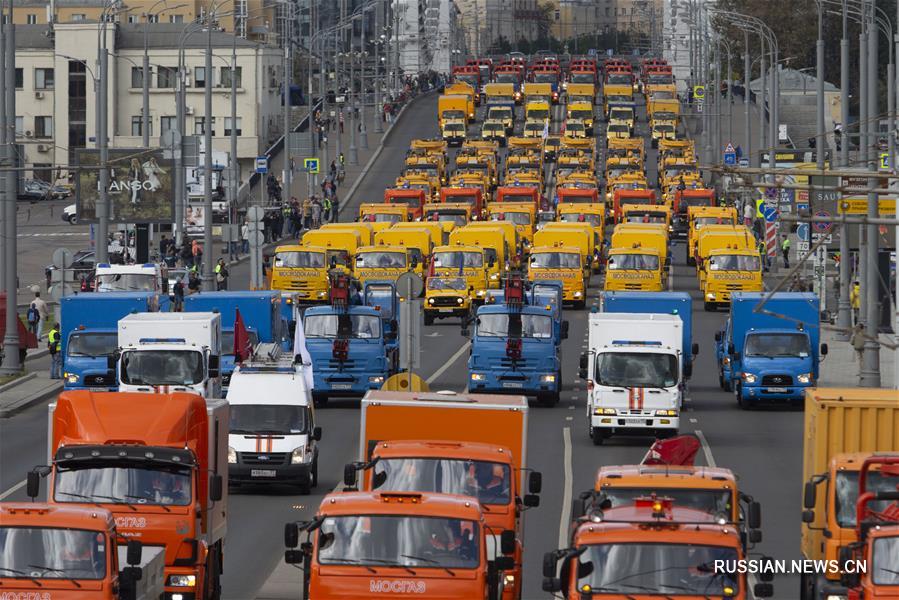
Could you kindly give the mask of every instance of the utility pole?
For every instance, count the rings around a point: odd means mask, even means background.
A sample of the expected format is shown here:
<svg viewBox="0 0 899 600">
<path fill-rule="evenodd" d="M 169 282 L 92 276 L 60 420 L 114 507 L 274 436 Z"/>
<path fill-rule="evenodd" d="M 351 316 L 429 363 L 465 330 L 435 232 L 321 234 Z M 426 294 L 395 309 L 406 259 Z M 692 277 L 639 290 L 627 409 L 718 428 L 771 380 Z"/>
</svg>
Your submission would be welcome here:
<svg viewBox="0 0 899 600">
<path fill-rule="evenodd" d="M 212 180 L 213 158 L 212 135 L 212 88 L 213 84 L 212 73 L 212 44 L 213 12 L 211 8 L 207 12 L 207 42 L 204 71 L 205 78 L 204 97 L 205 104 L 204 115 L 204 155 L 205 159 L 204 172 L 204 240 L 203 248 L 204 260 L 202 268 L 203 288 L 207 291 L 215 291 L 215 284 L 213 270 L 214 253 L 213 248 L 212 223 Z"/>
<path fill-rule="evenodd" d="M 360 129 L 359 133 L 361 150 L 368 150 L 368 136 L 366 126 L 366 98 L 365 75 L 366 70 L 365 66 L 367 57 L 365 28 L 366 30 L 366 11 L 364 5 L 360 17 L 360 74 Z"/>
<path fill-rule="evenodd" d="M 818 2 L 818 36 L 816 44 L 817 103 L 816 128 L 816 167 L 820 170 L 824 169 L 825 162 L 824 157 L 827 146 L 827 132 L 825 128 L 824 74 L 824 55 L 825 49 L 823 35 L 824 7 L 823 0 Z"/>
<path fill-rule="evenodd" d="M 756 97 L 756 101 L 759 112 L 759 157 L 758 161 L 753 160 L 751 164 L 761 167 L 761 152 L 765 151 L 768 147 L 766 143 L 767 130 L 766 99 L 766 92 L 767 72 L 765 38 L 762 32 L 760 32 L 760 78 L 759 76 L 760 88 L 759 93 Z"/>
<path fill-rule="evenodd" d="M 7 133 L 15 143 L 15 131 L 7 132 L 5 125 L 6 105 L 5 85 L 5 70 L 6 66 L 5 57 L 5 35 L 4 28 L 0 22 L 0 162 L 6 159 L 5 151 L 8 141 Z M 0 233 L 3 239 L 7 240 L 16 237 L 6 235 L 5 228 L 7 219 L 5 214 L 6 208 L 5 195 L 5 174 L 0 173 Z M 6 268 L 5 259 L 0 256 L 0 291 L 6 290 Z M 3 244 L 4 254 L 14 256 L 15 252 L 10 254 Z M 0 21 L 2 20 L 2 11 L 0 11 Z"/>
<path fill-rule="evenodd" d="M 176 245 L 180 248 L 183 241 L 183 227 L 185 212 L 185 170 L 183 154 L 183 137 L 185 133 L 185 107 L 186 103 L 185 90 L 185 78 L 184 53 L 183 48 L 179 48 L 179 58 L 176 82 L 176 125 L 178 132 L 178 146 L 174 152 L 175 159 L 174 164 L 175 171 L 173 179 L 175 187 L 175 216 L 174 229 Z"/>
<path fill-rule="evenodd" d="M 290 27 L 291 23 L 290 14 L 291 3 L 285 0 L 282 5 L 283 16 L 282 31 L 283 58 L 282 63 L 282 70 L 284 77 L 282 86 L 283 90 L 282 106 L 283 134 L 283 173 L 284 183 L 282 200 L 289 201 L 292 196 L 292 178 L 293 172 L 292 168 L 290 143 L 291 121 L 290 117 L 291 103 L 292 71 L 290 63 Z M 308 124 L 309 130 L 314 132 L 314 120 L 310 109 Z M 311 86 L 307 85 L 307 96 L 311 99 L 312 93 Z M 307 66 L 310 74 L 309 79 L 311 84 L 311 58 Z M 310 7 L 310 29 L 312 25 L 311 11 Z M 309 195 L 313 192 L 310 184 Z"/>
<path fill-rule="evenodd" d="M 348 94 L 348 102 L 350 114 L 350 141 L 348 161 L 350 165 L 359 165 L 357 144 L 356 143 L 356 107 L 357 99 L 355 91 L 355 52 L 354 48 L 352 26 L 350 30 L 349 58 L 350 64 Z"/>
<path fill-rule="evenodd" d="M 379 48 L 381 44 L 385 39 L 384 35 L 381 33 L 380 16 L 382 9 L 381 1 L 378 0 L 375 9 L 375 20 L 374 29 L 375 33 L 374 48 L 374 116 L 374 133 L 383 133 L 383 119 L 384 115 L 381 97 L 381 83 L 380 76 L 381 68 L 379 52 Z"/>
<path fill-rule="evenodd" d="M 842 34 L 840 44 L 840 65 L 841 77 L 840 81 L 841 107 L 840 166 L 846 169 L 849 165 L 849 87 L 850 83 L 849 74 L 848 4 L 848 3 L 842 2 Z M 851 253 L 849 245 L 849 226 L 843 225 L 840 229 L 840 263 L 839 267 L 840 289 L 838 302 L 836 339 L 840 341 L 848 341 L 850 336 L 848 332 L 852 325 L 851 319 L 850 289 L 852 284 L 851 275 Z"/>
<path fill-rule="evenodd" d="M 318 36 L 319 60 L 320 71 L 319 74 L 319 87 L 321 106 L 321 112 L 323 116 L 323 122 L 329 124 L 325 130 L 323 145 L 323 154 L 322 167 L 327 169 L 329 164 L 329 137 L 331 124 L 330 121 L 330 109 L 328 103 L 326 84 L 327 79 L 325 54 L 326 50 L 326 38 L 321 31 Z M 312 45 L 310 38 L 310 50 Z"/>
<path fill-rule="evenodd" d="M 744 155 L 750 160 L 750 164 L 754 164 L 752 156 L 752 146 L 751 117 L 750 110 L 751 106 L 750 99 L 751 67 L 749 47 L 750 39 L 749 31 L 744 29 L 744 52 L 743 56 L 744 62 L 744 92 L 743 101 L 744 105 L 745 133 L 745 150 Z"/>
<path fill-rule="evenodd" d="M 5 334 L 3 339 L 4 357 L 0 373 L 11 374 L 20 372 L 23 367 L 19 357 L 20 341 L 18 331 L 18 314 L 16 309 L 17 287 L 17 234 L 16 207 L 18 171 L 7 171 L 4 180 L 5 195 L 3 224 L 5 264 L 4 272 L 7 297 L 7 308 L 5 318 Z M 5 25 L 6 30 L 4 39 L 0 40 L 4 43 L 3 86 L 2 92 L 5 96 L 5 113 L 1 115 L 0 125 L 5 129 L 6 144 L 2 147 L 7 166 L 15 166 L 15 122 L 16 108 L 15 85 L 15 26 L 12 22 L 12 9 L 10 5 L 9 16 L 9 24 Z M 0 18 L 4 12 L 0 10 Z M 1 18 L 0 27 L 3 27 Z"/>
<path fill-rule="evenodd" d="M 109 173 L 108 166 L 109 160 L 107 126 L 108 122 L 108 61 L 106 21 L 100 27 L 101 40 L 99 44 L 98 55 L 97 113 L 98 119 L 96 130 L 96 143 L 99 149 L 100 170 L 99 175 L 99 197 L 96 209 L 96 215 L 98 219 L 95 254 L 98 263 L 108 263 L 108 231 L 110 214 L 109 191 Z"/>
<path fill-rule="evenodd" d="M 232 40 L 231 77 L 231 96 L 230 100 L 231 116 L 230 141 L 231 157 L 230 156 L 231 172 L 230 188 L 229 219 L 231 223 L 231 215 L 236 215 L 238 198 L 238 180 L 240 176 L 240 168 L 237 151 L 237 68 L 237 58 L 236 47 L 237 33 L 235 30 Z M 239 233 L 241 224 L 238 222 L 238 231 Z"/>
</svg>

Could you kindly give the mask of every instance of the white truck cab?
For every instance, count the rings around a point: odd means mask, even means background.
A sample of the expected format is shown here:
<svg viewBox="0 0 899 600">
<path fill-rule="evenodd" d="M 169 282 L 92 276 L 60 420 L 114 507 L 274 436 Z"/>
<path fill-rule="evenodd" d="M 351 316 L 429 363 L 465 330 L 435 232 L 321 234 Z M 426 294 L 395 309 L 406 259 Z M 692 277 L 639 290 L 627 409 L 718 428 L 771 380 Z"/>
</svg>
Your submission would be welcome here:
<svg viewBox="0 0 899 600">
<path fill-rule="evenodd" d="M 120 264 L 98 263 L 95 267 L 95 291 L 100 292 L 117 292 L 148 291 L 168 294 L 168 278 L 166 266 L 154 263 L 132 264 Z"/>
<path fill-rule="evenodd" d="M 227 399 L 231 408 L 229 438 L 229 484 L 286 484 L 297 485 L 302 493 L 307 494 L 318 484 L 318 442 L 321 438 L 321 428 L 316 425 L 311 393 L 304 370 L 313 367 L 295 362 L 293 356 L 281 353 L 278 344 L 260 344 L 252 360 L 236 366 L 228 388 Z"/>
<path fill-rule="evenodd" d="M 588 381 L 587 417 L 591 439 L 597 445 L 615 433 L 664 436 L 677 435 L 684 388 L 682 320 L 677 315 L 636 313 L 591 313 L 589 319 L 588 351 L 581 355 L 580 376 Z"/>
<path fill-rule="evenodd" d="M 222 351 L 221 314 L 211 312 L 180 313 L 137 313 L 128 315 L 118 322 L 118 352 L 115 358 L 120 391 L 155 393 L 165 393 L 177 391 L 193 391 L 207 398 L 221 398 L 221 379 L 219 363 Z"/>
</svg>

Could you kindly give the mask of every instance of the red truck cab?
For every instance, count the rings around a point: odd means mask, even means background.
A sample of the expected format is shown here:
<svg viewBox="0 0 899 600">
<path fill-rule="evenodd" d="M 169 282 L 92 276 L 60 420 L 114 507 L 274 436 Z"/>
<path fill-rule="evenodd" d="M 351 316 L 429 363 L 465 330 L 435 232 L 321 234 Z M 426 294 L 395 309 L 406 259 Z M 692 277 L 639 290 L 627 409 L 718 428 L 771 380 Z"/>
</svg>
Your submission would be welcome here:
<svg viewBox="0 0 899 600">
<path fill-rule="evenodd" d="M 532 203 L 539 211 L 539 204 L 540 196 L 538 187 L 528 186 L 499 186 L 496 192 L 496 202 L 500 203 L 504 202 L 509 203 Z"/>
<path fill-rule="evenodd" d="M 486 207 L 481 189 L 473 187 L 442 187 L 440 191 L 440 203 L 463 203 L 471 206 L 471 216 L 473 220 L 483 219 L 486 215 Z"/>
<path fill-rule="evenodd" d="M 613 211 L 614 219 L 616 223 L 620 221 L 623 214 L 622 207 L 627 204 L 637 204 L 654 205 L 658 203 L 656 195 L 654 190 L 644 189 L 616 189 L 613 195 Z"/>
<path fill-rule="evenodd" d="M 424 190 L 417 188 L 411 188 L 407 189 L 401 188 L 391 188 L 384 191 L 384 200 L 386 204 L 406 204 L 408 211 L 408 217 L 409 221 L 416 221 L 421 220 L 423 207 L 426 202 L 426 196 Z"/>
</svg>

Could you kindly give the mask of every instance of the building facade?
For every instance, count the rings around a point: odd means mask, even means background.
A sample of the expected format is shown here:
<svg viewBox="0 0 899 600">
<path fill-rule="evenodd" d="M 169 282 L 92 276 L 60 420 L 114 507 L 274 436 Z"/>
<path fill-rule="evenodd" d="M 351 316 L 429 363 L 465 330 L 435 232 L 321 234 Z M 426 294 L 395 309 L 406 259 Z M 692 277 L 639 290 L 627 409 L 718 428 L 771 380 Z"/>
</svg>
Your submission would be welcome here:
<svg viewBox="0 0 899 600">
<path fill-rule="evenodd" d="M 460 16 L 461 36 L 471 54 L 484 54 L 498 39 L 504 39 L 513 44 L 519 40 L 534 41 L 539 37 L 540 2 L 536 0 L 456 0 Z"/>
</svg>

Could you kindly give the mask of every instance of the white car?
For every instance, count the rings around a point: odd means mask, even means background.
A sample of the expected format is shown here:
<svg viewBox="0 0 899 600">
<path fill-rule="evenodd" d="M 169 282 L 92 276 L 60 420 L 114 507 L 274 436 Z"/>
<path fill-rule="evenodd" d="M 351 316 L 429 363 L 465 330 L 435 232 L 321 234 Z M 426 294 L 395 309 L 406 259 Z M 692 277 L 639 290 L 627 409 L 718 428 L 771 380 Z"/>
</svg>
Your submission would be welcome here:
<svg viewBox="0 0 899 600">
<path fill-rule="evenodd" d="M 72 204 L 67 206 L 63 209 L 62 216 L 62 220 L 66 221 L 72 225 L 77 224 L 77 217 L 76 204 Z"/>
</svg>

